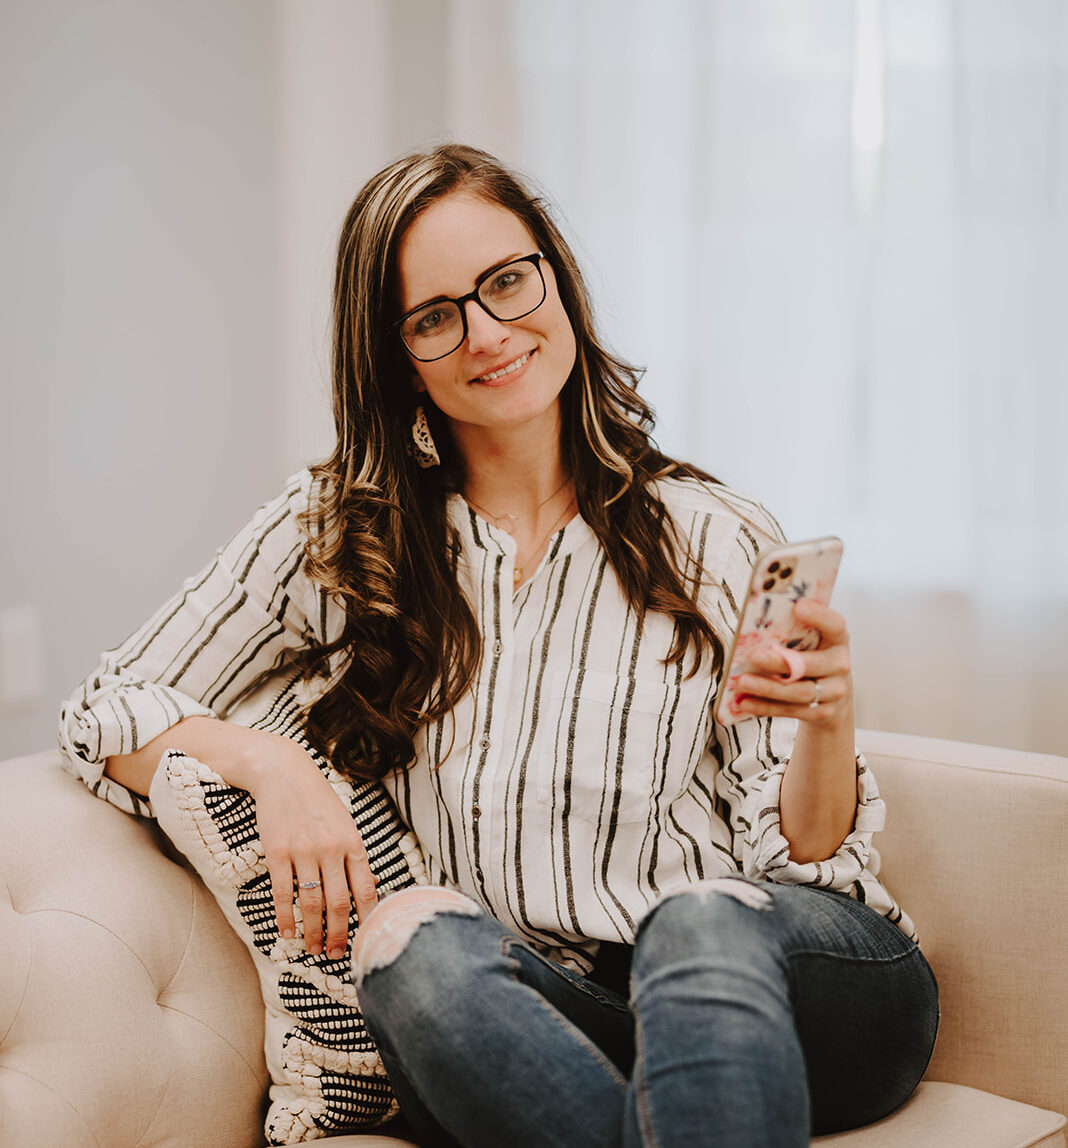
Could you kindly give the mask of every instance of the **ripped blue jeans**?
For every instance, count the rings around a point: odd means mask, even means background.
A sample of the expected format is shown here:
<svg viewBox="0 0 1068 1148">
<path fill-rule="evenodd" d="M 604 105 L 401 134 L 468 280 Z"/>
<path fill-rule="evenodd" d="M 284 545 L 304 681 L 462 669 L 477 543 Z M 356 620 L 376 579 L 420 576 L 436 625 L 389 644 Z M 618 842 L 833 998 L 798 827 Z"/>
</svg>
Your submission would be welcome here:
<svg viewBox="0 0 1068 1148">
<path fill-rule="evenodd" d="M 932 1052 L 938 1021 L 937 984 L 921 952 L 896 926 L 844 894 L 726 877 L 664 897 L 643 919 L 633 948 L 629 999 L 593 978 L 575 975 L 536 952 L 463 895 L 446 889 L 409 889 L 384 899 L 362 929 L 355 964 L 361 1005 L 407 1119 L 424 1148 L 491 1148 L 712 1145 L 722 1148 L 804 1148 L 812 1135 L 852 1128 L 885 1116 L 906 1100 L 920 1080 Z"/>
</svg>

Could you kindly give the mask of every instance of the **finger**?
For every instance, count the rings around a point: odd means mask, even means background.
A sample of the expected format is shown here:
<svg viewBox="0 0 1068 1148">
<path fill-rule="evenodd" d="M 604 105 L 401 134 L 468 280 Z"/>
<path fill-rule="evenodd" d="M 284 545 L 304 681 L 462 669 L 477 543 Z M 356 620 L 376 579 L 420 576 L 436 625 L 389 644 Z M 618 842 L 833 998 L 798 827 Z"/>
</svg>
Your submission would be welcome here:
<svg viewBox="0 0 1068 1148">
<path fill-rule="evenodd" d="M 761 647 L 753 651 L 749 658 L 749 668 L 757 673 L 771 675 L 783 680 L 794 682 L 811 675 L 806 653 L 780 644 L 776 642 Z"/>
<path fill-rule="evenodd" d="M 267 862 L 276 919 L 280 936 L 287 939 L 295 936 L 295 921 L 293 907 L 293 872 L 290 860 L 286 858 L 268 858 Z"/>
<path fill-rule="evenodd" d="M 820 678 L 818 694 L 815 688 L 816 679 L 808 678 L 794 684 L 778 678 L 757 675 L 742 675 L 738 680 L 736 690 L 746 697 L 798 707 L 809 707 L 818 696 L 820 706 L 833 704 L 846 696 L 847 690 L 844 680 L 839 677 Z"/>
<path fill-rule="evenodd" d="M 305 949 L 309 954 L 316 955 L 322 951 L 323 925 L 323 899 L 322 880 L 317 865 L 297 863 L 297 895 L 300 904 L 303 926 Z"/>
<path fill-rule="evenodd" d="M 750 659 L 747 669 L 748 673 L 779 682 L 794 683 L 816 675 L 814 667 L 809 660 L 811 654 L 805 654 L 776 645 L 756 652 Z"/>
<path fill-rule="evenodd" d="M 836 721 L 838 716 L 838 707 L 832 703 L 826 703 L 821 699 L 820 705 L 814 707 L 809 703 L 796 704 L 771 700 L 748 695 L 739 702 L 737 708 L 741 713 L 761 718 L 790 718 L 819 725 Z"/>
<path fill-rule="evenodd" d="M 804 678 L 820 678 L 836 674 L 848 674 L 851 668 L 848 635 L 840 615 L 828 610 L 827 628 L 820 631 L 820 646 L 816 649 L 802 652 L 774 644 L 765 646 L 753 651 L 749 658 L 749 667 L 760 674 L 773 675 L 787 681 L 798 681 Z M 820 610 L 828 609 L 815 604 Z"/>
<path fill-rule="evenodd" d="M 337 960 L 343 957 L 348 946 L 350 913 L 352 902 L 346 873 L 343 867 L 339 867 L 335 870 L 323 874 L 323 892 L 326 911 L 326 955 L 333 960 Z"/>
<path fill-rule="evenodd" d="M 748 663 L 749 668 L 757 673 L 773 675 L 783 677 L 792 674 L 791 664 L 785 648 L 776 643 L 762 646 L 753 650 L 749 656 Z M 791 659 L 804 657 L 795 651 L 788 651 Z M 803 665 L 796 668 L 803 671 Z"/>
<path fill-rule="evenodd" d="M 822 637 L 821 648 L 846 640 L 847 630 L 845 619 L 841 614 L 829 607 L 813 599 L 805 598 L 795 604 L 794 615 L 797 620 L 818 630 Z"/>
<path fill-rule="evenodd" d="M 833 645 L 804 655 L 806 667 L 805 677 L 809 679 L 820 679 L 838 676 L 847 676 L 851 671 L 851 659 L 848 645 Z"/>
<path fill-rule="evenodd" d="M 356 906 L 358 920 L 362 925 L 378 903 L 377 884 L 365 852 L 350 852 L 346 857 L 346 866 L 351 893 Z"/>
</svg>

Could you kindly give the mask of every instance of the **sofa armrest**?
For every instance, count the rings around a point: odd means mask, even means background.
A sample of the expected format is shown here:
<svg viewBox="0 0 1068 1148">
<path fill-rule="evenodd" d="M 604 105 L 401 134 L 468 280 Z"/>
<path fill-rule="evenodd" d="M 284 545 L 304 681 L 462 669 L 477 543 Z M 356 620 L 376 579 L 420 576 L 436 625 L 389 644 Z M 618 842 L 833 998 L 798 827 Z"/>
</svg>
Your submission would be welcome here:
<svg viewBox="0 0 1068 1148">
<path fill-rule="evenodd" d="M 130 1147 L 180 1143 L 217 1143 L 254 1148 L 262 1143 L 262 1108 L 268 1082 L 263 1055 L 263 1007 L 257 978 L 244 948 L 196 876 L 163 856 L 155 829 L 96 798 L 64 768 L 57 752 L 0 763 L 0 1086 L 0 1137 L 4 1144 Z"/>
<path fill-rule="evenodd" d="M 940 1034 L 927 1078 L 964 1084 L 1063 1113 L 1068 1111 L 1068 906 L 1063 869 L 1068 839 L 1068 759 L 1057 757 L 904 735 L 859 731 L 858 742 L 877 778 L 888 807 L 887 828 L 874 839 L 882 859 L 881 878 L 915 920 L 923 948 L 939 980 L 942 1015 Z"/>
</svg>

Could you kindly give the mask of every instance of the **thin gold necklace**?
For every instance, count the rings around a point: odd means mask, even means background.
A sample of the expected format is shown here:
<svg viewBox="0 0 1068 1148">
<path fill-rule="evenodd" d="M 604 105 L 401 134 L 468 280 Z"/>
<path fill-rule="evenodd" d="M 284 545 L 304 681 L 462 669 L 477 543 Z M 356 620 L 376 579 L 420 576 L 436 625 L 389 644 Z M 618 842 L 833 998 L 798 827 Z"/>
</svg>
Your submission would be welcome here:
<svg viewBox="0 0 1068 1148">
<path fill-rule="evenodd" d="M 541 538 L 531 553 L 531 561 L 537 560 L 544 546 L 548 540 L 557 530 L 570 510 L 575 501 L 573 494 L 561 514 L 549 529 Z M 514 585 L 518 585 L 523 580 L 523 567 L 517 564 L 514 569 L 513 578 Z"/>
<path fill-rule="evenodd" d="M 510 534 L 514 534 L 520 520 L 518 515 L 510 513 L 498 516 L 494 514 L 474 501 L 470 496 L 465 496 L 468 503 L 496 527 Z M 562 483 L 543 501 L 536 505 L 531 514 L 534 515 L 564 489 L 570 479 L 567 475 Z"/>
</svg>

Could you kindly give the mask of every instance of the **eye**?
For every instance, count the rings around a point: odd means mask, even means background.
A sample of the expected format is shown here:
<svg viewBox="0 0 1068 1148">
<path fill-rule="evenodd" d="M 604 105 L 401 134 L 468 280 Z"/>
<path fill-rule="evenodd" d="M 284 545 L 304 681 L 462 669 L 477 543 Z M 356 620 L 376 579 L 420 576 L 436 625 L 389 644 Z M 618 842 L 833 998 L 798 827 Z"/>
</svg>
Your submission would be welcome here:
<svg viewBox="0 0 1068 1148">
<path fill-rule="evenodd" d="M 528 273 L 527 271 L 519 267 L 513 265 L 502 269 L 493 275 L 483 288 L 493 296 L 498 296 L 511 294 L 521 287 Z"/>
<path fill-rule="evenodd" d="M 411 321 L 411 332 L 415 335 L 425 335 L 435 332 L 446 320 L 446 312 L 440 308 L 432 308 L 413 317 Z"/>
</svg>

